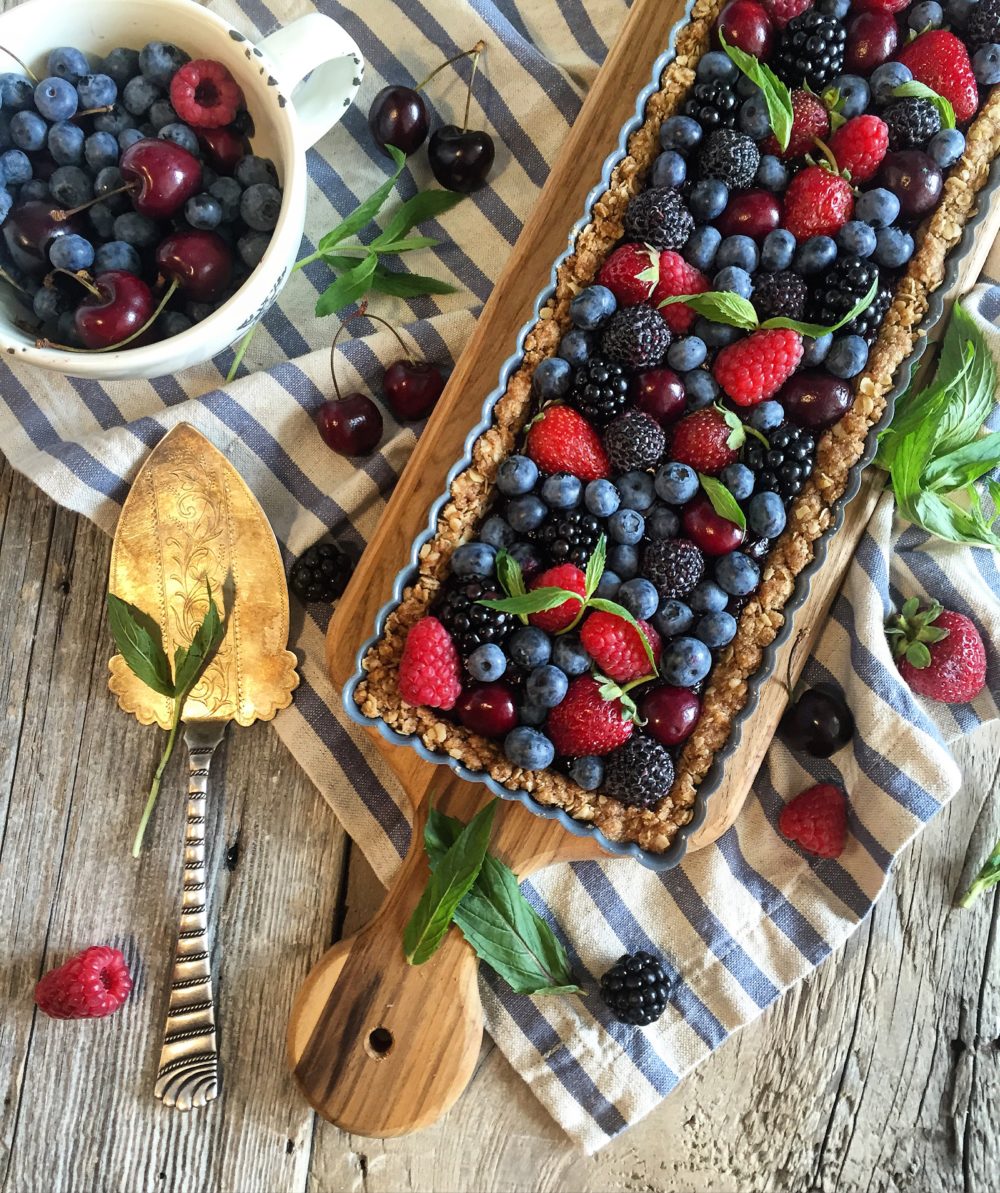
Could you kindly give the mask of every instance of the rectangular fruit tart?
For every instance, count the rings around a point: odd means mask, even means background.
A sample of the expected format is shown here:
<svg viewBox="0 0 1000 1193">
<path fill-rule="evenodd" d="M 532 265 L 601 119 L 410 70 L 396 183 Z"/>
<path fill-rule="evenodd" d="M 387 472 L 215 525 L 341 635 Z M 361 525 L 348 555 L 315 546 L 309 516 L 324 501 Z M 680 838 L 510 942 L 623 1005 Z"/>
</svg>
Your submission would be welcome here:
<svg viewBox="0 0 1000 1193">
<path fill-rule="evenodd" d="M 648 859 L 666 852 L 692 821 L 703 781 L 731 737 L 802 577 L 836 518 L 922 333 L 941 307 L 931 303 L 1000 146 L 1000 99 L 988 89 L 1000 79 L 1000 0 L 818 0 L 733 0 L 724 7 L 699 2 L 678 31 L 632 134 L 605 167 L 606 189 L 596 198 L 484 420 L 364 657 L 345 698 L 353 714 L 504 794 Z"/>
</svg>

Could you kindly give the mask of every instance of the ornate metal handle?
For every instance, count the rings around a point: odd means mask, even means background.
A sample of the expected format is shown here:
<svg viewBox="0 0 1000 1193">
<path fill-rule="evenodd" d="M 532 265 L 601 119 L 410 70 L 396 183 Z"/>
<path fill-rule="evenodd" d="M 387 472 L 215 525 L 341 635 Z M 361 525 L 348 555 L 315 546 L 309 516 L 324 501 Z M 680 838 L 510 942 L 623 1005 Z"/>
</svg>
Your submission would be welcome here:
<svg viewBox="0 0 1000 1193">
<path fill-rule="evenodd" d="M 205 816 L 209 769 L 212 757 L 225 732 L 226 722 L 191 722 L 184 730 L 189 753 L 190 780 L 186 824 L 182 908 L 174 961 L 168 1009 L 154 1095 L 165 1104 L 183 1110 L 204 1106 L 218 1096 L 220 1085 L 213 989 L 209 952 L 205 863 Z"/>
</svg>

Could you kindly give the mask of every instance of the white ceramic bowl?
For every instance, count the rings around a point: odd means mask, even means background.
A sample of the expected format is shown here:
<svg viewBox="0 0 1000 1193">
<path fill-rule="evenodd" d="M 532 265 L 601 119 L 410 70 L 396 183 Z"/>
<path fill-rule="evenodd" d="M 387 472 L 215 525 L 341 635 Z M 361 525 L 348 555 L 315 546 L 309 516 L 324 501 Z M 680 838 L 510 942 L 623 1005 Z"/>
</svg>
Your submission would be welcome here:
<svg viewBox="0 0 1000 1193">
<path fill-rule="evenodd" d="M 138 49 L 152 40 L 173 42 L 193 58 L 212 58 L 225 64 L 242 88 L 255 125 L 253 151 L 274 161 L 283 187 L 283 202 L 279 220 L 264 258 L 234 296 L 209 317 L 181 334 L 149 346 L 99 353 L 75 353 L 35 347 L 34 340 L 15 325 L 24 312 L 5 284 L 0 284 L 0 350 L 22 362 L 80 377 L 108 379 L 163 376 L 207 360 L 240 338 L 270 308 L 285 282 L 300 246 L 306 210 L 306 151 L 339 120 L 356 95 L 363 71 L 363 60 L 355 43 L 338 24 L 322 14 L 310 13 L 255 44 L 218 16 L 190 0 L 32 0 L 0 15 L 0 46 L 8 47 L 39 74 L 49 51 L 57 45 L 71 45 L 99 58 L 118 45 Z M 13 70 L 17 66 L 0 61 L 0 69 Z"/>
</svg>

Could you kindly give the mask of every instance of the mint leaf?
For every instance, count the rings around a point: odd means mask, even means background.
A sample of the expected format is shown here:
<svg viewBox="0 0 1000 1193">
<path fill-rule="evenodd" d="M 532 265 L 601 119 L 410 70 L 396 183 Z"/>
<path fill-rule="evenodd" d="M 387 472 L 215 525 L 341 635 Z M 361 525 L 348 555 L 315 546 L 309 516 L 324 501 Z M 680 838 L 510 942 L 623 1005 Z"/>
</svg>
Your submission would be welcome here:
<svg viewBox="0 0 1000 1193">
<path fill-rule="evenodd" d="M 403 203 L 395 213 L 385 228 L 372 243 L 372 247 L 382 250 L 386 246 L 406 236 L 411 229 L 427 220 L 437 218 L 459 203 L 466 196 L 462 194 L 441 190 L 432 190 L 418 193 Z"/>
<path fill-rule="evenodd" d="M 419 965 L 427 961 L 441 944 L 462 899 L 472 887 L 481 869 L 487 850 L 498 802 L 495 797 L 466 825 L 438 863 L 404 931 L 403 946 L 408 964 Z"/>
<path fill-rule="evenodd" d="M 658 308 L 681 303 L 685 304 L 697 314 L 713 322 L 750 330 L 758 327 L 758 317 L 755 309 L 749 301 L 731 292 L 708 291 L 696 294 L 673 296 L 659 302 Z"/>
<path fill-rule="evenodd" d="M 520 615 L 542 612 L 559 607 L 569 599 L 582 604 L 582 599 L 579 594 L 561 588 L 544 586 L 534 589 L 524 595 L 514 596 L 502 599 L 481 599 L 476 603 L 489 608 Z"/>
<path fill-rule="evenodd" d="M 322 237 L 316 249 L 321 254 L 332 248 L 346 238 L 357 233 L 376 217 L 395 186 L 396 182 L 406 165 L 406 156 L 394 146 L 388 144 L 386 148 L 396 163 L 396 167 L 392 175 L 366 200 L 347 216 L 333 229 Z"/>
<path fill-rule="evenodd" d="M 728 44 L 720 28 L 719 37 L 723 49 L 741 72 L 760 88 L 767 105 L 771 127 L 783 151 L 788 147 L 794 116 L 791 95 L 787 87 L 766 64 L 739 48 Z"/>
<path fill-rule="evenodd" d="M 977 897 L 1000 882 L 1000 843 L 998 843 L 968 888 L 959 899 L 958 906 L 968 908 Z"/>
<path fill-rule="evenodd" d="M 588 562 L 585 575 L 585 587 L 586 595 L 588 602 L 596 590 L 605 569 L 607 550 L 607 542 L 606 537 L 602 532 Z"/>
<path fill-rule="evenodd" d="M 153 619 L 135 606 L 108 592 L 107 599 L 109 626 L 118 652 L 132 672 L 158 695 L 174 698 L 175 688 L 168 659 L 163 647 L 160 627 Z"/>
<path fill-rule="evenodd" d="M 878 279 L 876 279 L 865 296 L 861 299 L 834 325 L 823 325 L 803 322 L 782 317 L 769 318 L 760 325 L 762 329 L 790 329 L 812 338 L 818 338 L 826 334 L 835 332 L 850 322 L 870 306 L 877 293 L 878 287 Z"/>
<path fill-rule="evenodd" d="M 498 579 L 504 591 L 511 597 L 524 596 L 527 590 L 525 586 L 521 567 L 505 548 L 501 548 L 496 557 L 496 568 Z"/>
<path fill-rule="evenodd" d="M 441 243 L 437 238 L 422 236 L 415 236 L 379 245 L 373 244 L 367 247 L 369 251 L 377 251 L 380 255 L 399 254 L 424 248 L 437 246 Z"/>
<path fill-rule="evenodd" d="M 746 520 L 744 512 L 731 492 L 716 478 L 708 475 L 699 473 L 699 480 L 716 514 L 740 527 L 741 531 L 746 531 Z"/>
<path fill-rule="evenodd" d="M 420 297 L 431 294 L 447 294 L 457 292 L 457 287 L 429 276 L 388 271 L 379 266 L 371 277 L 369 289 L 400 298 Z"/>
<path fill-rule="evenodd" d="M 936 106 L 941 118 L 942 129 L 952 129 L 956 127 L 956 119 L 954 109 L 950 101 L 923 83 L 916 80 L 911 80 L 896 87 L 892 93 L 894 97 L 903 98 L 911 97 L 928 99 Z"/>
<path fill-rule="evenodd" d="M 747 427 L 735 412 L 716 404 L 712 408 L 723 418 L 731 433 L 727 440 L 727 446 L 732 450 L 739 450 L 745 444 Z"/>
<path fill-rule="evenodd" d="M 174 671 L 176 698 L 183 702 L 199 678 L 224 637 L 225 627 L 211 593 L 211 588 L 207 586 L 208 606 L 204 617 L 187 648 L 179 647 L 175 650 Z"/>
<path fill-rule="evenodd" d="M 366 293 L 377 263 L 377 257 L 372 254 L 338 277 L 319 297 L 315 306 L 315 316 L 324 317 L 337 312 L 359 301 Z"/>
<path fill-rule="evenodd" d="M 589 607 L 603 611 L 621 618 L 633 627 L 638 633 L 651 667 L 651 676 L 657 676 L 658 670 L 651 645 L 644 631 L 634 616 L 622 606 L 615 602 L 601 598 L 592 598 L 589 602 Z"/>
</svg>

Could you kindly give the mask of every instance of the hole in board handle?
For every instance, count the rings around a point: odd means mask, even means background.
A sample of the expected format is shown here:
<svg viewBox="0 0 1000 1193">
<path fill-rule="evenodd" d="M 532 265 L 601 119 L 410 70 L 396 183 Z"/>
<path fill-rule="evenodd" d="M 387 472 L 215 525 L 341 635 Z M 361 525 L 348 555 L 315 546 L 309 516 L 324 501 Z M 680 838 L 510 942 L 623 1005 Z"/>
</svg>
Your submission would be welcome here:
<svg viewBox="0 0 1000 1193">
<path fill-rule="evenodd" d="M 372 1030 L 365 1041 L 365 1049 L 371 1058 L 378 1060 L 384 1059 L 392 1050 L 394 1043 L 394 1038 L 392 1034 L 387 1028 L 380 1026 Z"/>
</svg>

